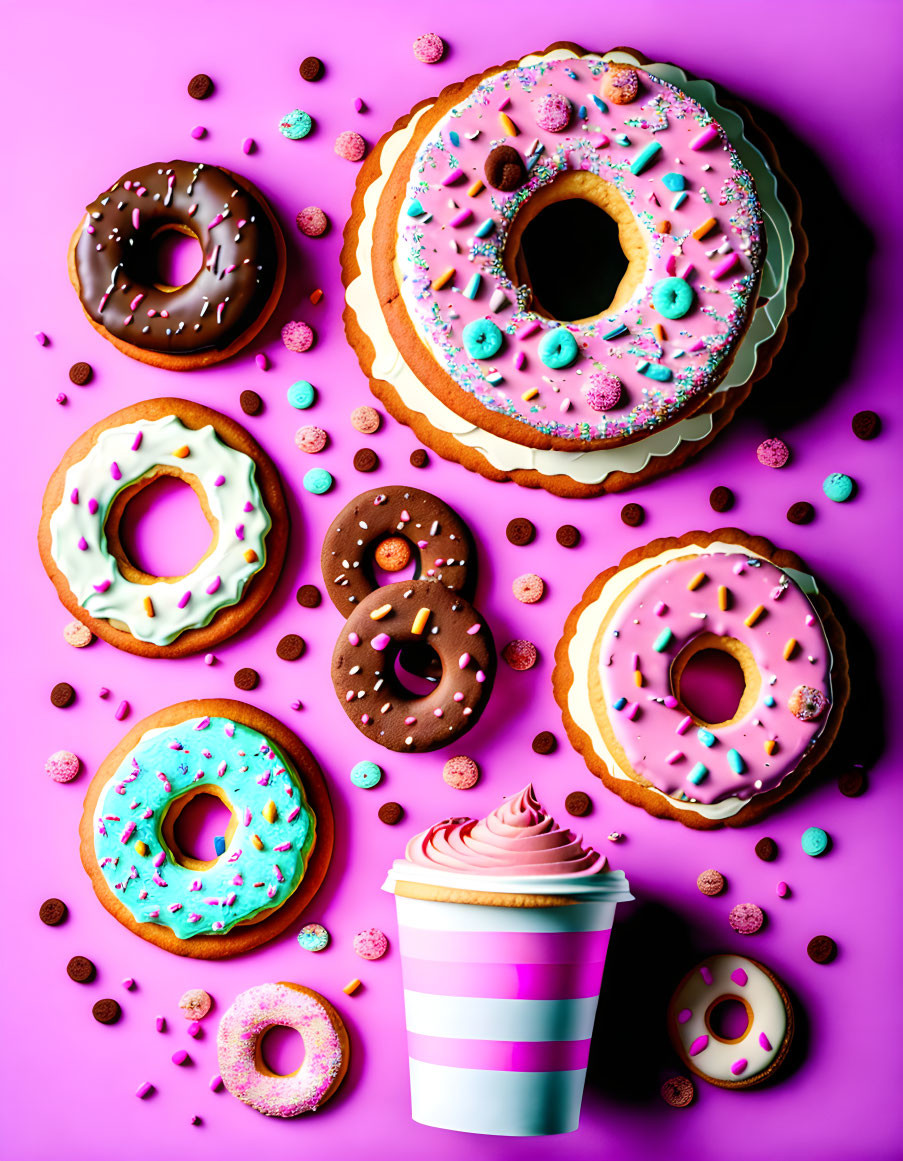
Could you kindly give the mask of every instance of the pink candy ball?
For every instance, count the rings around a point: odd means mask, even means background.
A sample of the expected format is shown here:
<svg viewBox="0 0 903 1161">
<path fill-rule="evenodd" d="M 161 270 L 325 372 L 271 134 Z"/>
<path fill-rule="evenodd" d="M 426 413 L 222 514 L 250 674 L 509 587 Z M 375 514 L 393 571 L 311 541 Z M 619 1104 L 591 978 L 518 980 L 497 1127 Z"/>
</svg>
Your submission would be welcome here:
<svg viewBox="0 0 903 1161">
<path fill-rule="evenodd" d="M 44 768 L 51 779 L 59 783 L 67 783 L 72 780 L 78 775 L 80 768 L 80 760 L 76 755 L 68 751 L 61 750 L 54 753 L 46 760 Z"/>
<path fill-rule="evenodd" d="M 381 424 L 381 415 L 374 407 L 363 405 L 356 408 L 351 412 L 350 419 L 352 426 L 359 432 L 363 434 L 373 434 L 378 430 Z"/>
<path fill-rule="evenodd" d="M 204 1018 L 210 1010 L 212 1003 L 210 995 L 204 990 L 199 988 L 186 991 L 179 1000 L 179 1007 L 186 1020 L 193 1021 L 198 1021 Z"/>
<path fill-rule="evenodd" d="M 339 156 L 349 161 L 356 162 L 363 157 L 366 150 L 366 143 L 361 135 L 353 131 L 344 131 L 337 137 L 333 151 Z"/>
<path fill-rule="evenodd" d="M 314 341 L 314 332 L 308 324 L 300 321 L 292 321 L 284 325 L 281 332 L 282 341 L 288 350 L 298 353 L 306 352 L 312 345 Z"/>
<path fill-rule="evenodd" d="M 329 224 L 329 220 L 325 212 L 318 207 L 310 206 L 301 210 L 296 217 L 297 228 L 305 235 L 309 237 L 318 237 L 325 233 Z"/>
<path fill-rule="evenodd" d="M 537 574 L 527 573 L 516 578 L 512 584 L 512 591 L 515 598 L 522 603 L 530 604 L 538 602 L 542 598 L 544 591 L 544 582 Z"/>
<path fill-rule="evenodd" d="M 77 648 L 83 648 L 91 644 L 93 640 L 93 635 L 87 627 L 77 620 L 73 620 L 66 625 L 63 630 L 64 640 L 70 645 Z"/>
<path fill-rule="evenodd" d="M 416 38 L 413 44 L 413 52 L 416 59 L 422 63 L 433 64 L 441 60 L 445 52 L 445 44 L 441 37 L 434 33 L 426 33 Z"/>
<path fill-rule="evenodd" d="M 311 454 L 315 454 L 323 450 L 326 445 L 328 437 L 326 431 L 317 426 L 307 425 L 299 428 L 294 435 L 295 443 L 299 450 Z"/>
<path fill-rule="evenodd" d="M 353 949 L 357 955 L 366 960 L 376 960 L 382 957 L 388 949 L 388 938 L 378 929 L 372 928 L 355 934 L 353 941 Z"/>
<path fill-rule="evenodd" d="M 565 129 L 570 122 L 572 109 L 570 101 L 560 93 L 550 92 L 541 97 L 537 105 L 535 117 L 536 123 L 539 128 L 550 132 L 559 132 Z"/>
<path fill-rule="evenodd" d="M 762 465 L 771 468 L 781 468 L 786 465 L 790 457 L 790 451 L 788 447 L 782 440 L 775 438 L 768 438 L 757 447 L 757 458 Z"/>
<path fill-rule="evenodd" d="M 729 913 L 729 923 L 733 930 L 739 934 L 752 935 L 759 931 L 764 921 L 764 914 L 761 908 L 751 903 L 737 904 Z"/>
<path fill-rule="evenodd" d="M 502 657 L 511 668 L 516 671 L 525 671 L 531 669 L 535 664 L 538 658 L 538 652 L 536 647 L 532 642 L 522 639 L 516 639 L 509 642 L 502 651 Z"/>
<path fill-rule="evenodd" d="M 590 374 L 589 381 L 584 388 L 584 396 L 588 404 L 593 410 L 601 412 L 616 407 L 620 400 L 622 392 L 622 383 L 617 375 L 607 372 L 595 372 Z"/>
<path fill-rule="evenodd" d="M 455 789 L 466 790 L 473 788 L 479 779 L 479 767 L 473 759 L 465 756 L 456 756 L 447 760 L 443 768 L 442 776 L 446 784 Z"/>
</svg>

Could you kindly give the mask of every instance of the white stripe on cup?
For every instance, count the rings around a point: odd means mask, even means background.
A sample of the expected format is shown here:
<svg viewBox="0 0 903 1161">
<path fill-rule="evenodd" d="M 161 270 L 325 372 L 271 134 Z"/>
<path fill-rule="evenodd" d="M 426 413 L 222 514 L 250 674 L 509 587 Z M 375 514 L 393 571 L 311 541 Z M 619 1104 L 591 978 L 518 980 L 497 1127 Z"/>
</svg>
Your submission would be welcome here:
<svg viewBox="0 0 903 1161">
<path fill-rule="evenodd" d="M 611 902 L 594 902 L 541 908 L 501 907 L 441 902 L 417 899 L 396 895 L 397 912 L 399 924 L 428 930 L 512 932 L 587 931 L 604 931 L 611 929 L 616 905 Z"/>
<path fill-rule="evenodd" d="M 546 1041 L 583 1040 L 591 1038 L 598 997 L 554 1000 L 534 1000 L 436 996 L 405 989 L 404 996 L 407 1030 L 418 1034 L 451 1038 L 541 1042 Z"/>
</svg>

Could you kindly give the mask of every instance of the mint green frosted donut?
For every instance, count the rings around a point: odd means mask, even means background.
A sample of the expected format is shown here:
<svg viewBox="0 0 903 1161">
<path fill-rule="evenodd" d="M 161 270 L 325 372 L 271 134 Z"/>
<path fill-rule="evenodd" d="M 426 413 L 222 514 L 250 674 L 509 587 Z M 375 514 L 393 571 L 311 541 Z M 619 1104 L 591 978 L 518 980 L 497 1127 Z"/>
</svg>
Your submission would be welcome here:
<svg viewBox="0 0 903 1161">
<path fill-rule="evenodd" d="M 538 352 L 540 359 L 544 365 L 552 369 L 562 369 L 571 365 L 577 357 L 579 348 L 574 335 L 564 327 L 558 327 L 545 332 L 538 345 Z"/>
</svg>

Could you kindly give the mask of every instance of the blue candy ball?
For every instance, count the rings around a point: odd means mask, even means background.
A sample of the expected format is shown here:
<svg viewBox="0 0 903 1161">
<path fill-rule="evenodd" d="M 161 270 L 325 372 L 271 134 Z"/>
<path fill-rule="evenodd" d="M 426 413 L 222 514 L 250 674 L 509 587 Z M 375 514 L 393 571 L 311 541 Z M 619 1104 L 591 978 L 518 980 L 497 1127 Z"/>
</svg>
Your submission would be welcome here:
<svg viewBox="0 0 903 1161">
<path fill-rule="evenodd" d="M 577 357 L 579 349 L 576 338 L 570 331 L 562 327 L 558 327 L 545 333 L 538 345 L 539 358 L 544 365 L 552 369 L 562 369 L 571 365 Z"/>
<path fill-rule="evenodd" d="M 295 383 L 290 386 L 287 393 L 287 398 L 290 405 L 295 408 L 303 410 L 309 408 L 314 403 L 316 396 L 315 388 L 309 382 L 301 380 Z"/>
<path fill-rule="evenodd" d="M 813 857 L 816 857 L 822 854 L 827 850 L 829 843 L 829 836 L 824 830 L 818 827 L 808 827 L 801 836 L 801 846 L 804 853 Z"/>
<path fill-rule="evenodd" d="M 854 489 L 853 479 L 842 473 L 832 473 L 824 479 L 822 487 L 826 497 L 835 502 L 844 502 L 850 498 Z"/>
<path fill-rule="evenodd" d="M 351 781 L 357 788 L 370 789 L 378 785 L 382 777 L 382 770 L 375 762 L 364 760 L 353 765 L 350 775 Z"/>
<path fill-rule="evenodd" d="M 303 478 L 303 487 L 310 493 L 317 495 L 321 495 L 329 491 L 334 481 L 332 476 L 327 470 L 319 468 L 315 468 L 308 471 Z"/>
<path fill-rule="evenodd" d="M 312 117 L 301 109 L 295 109 L 282 118 L 279 125 L 280 131 L 286 138 L 293 140 L 302 139 L 310 133 L 312 126 Z"/>
</svg>

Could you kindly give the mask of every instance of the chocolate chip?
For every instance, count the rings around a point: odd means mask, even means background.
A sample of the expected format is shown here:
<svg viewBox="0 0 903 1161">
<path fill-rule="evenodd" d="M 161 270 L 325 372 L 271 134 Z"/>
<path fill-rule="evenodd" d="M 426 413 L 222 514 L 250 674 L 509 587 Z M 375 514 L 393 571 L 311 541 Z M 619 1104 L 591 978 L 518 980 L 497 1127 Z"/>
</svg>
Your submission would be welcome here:
<svg viewBox="0 0 903 1161">
<path fill-rule="evenodd" d="M 527 518 L 520 517 L 510 520 L 506 529 L 506 536 L 510 543 L 517 546 L 526 546 L 533 541 L 536 531 L 534 524 Z"/>
<path fill-rule="evenodd" d="M 810 523 L 814 518 L 815 514 L 815 510 L 812 504 L 804 501 L 800 501 L 791 505 L 787 512 L 787 520 L 794 524 L 801 525 Z"/>
<path fill-rule="evenodd" d="M 323 70 L 323 65 L 320 59 L 314 56 L 307 56 L 301 63 L 299 67 L 299 72 L 301 76 L 305 81 L 312 82 L 319 79 Z"/>
<path fill-rule="evenodd" d="M 364 448 L 356 452 L 353 458 L 353 465 L 355 469 L 361 472 L 368 473 L 374 471 L 379 465 L 379 460 L 378 456 L 372 449 Z"/>
<path fill-rule="evenodd" d="M 856 797 L 862 794 L 867 788 L 865 771 L 862 766 L 855 765 L 841 774 L 837 784 L 841 793 L 848 797 Z"/>
<path fill-rule="evenodd" d="M 488 184 L 494 188 L 506 192 L 514 191 L 527 181 L 527 170 L 523 159 L 516 149 L 507 145 L 499 145 L 492 149 L 486 159 L 484 170 Z"/>
<path fill-rule="evenodd" d="M 557 746 L 557 740 L 554 734 L 549 731 L 542 731 L 535 736 L 532 743 L 532 748 L 535 753 L 545 755 L 549 754 L 556 750 Z"/>
<path fill-rule="evenodd" d="M 74 956 L 69 962 L 67 966 L 67 973 L 72 980 L 81 983 L 89 982 L 95 978 L 96 970 L 94 963 L 86 957 L 82 956 Z"/>
<path fill-rule="evenodd" d="M 687 1076 L 674 1076 L 665 1081 L 661 1087 L 660 1094 L 667 1104 L 676 1108 L 686 1107 L 692 1103 L 695 1095 L 695 1088 L 692 1081 Z"/>
<path fill-rule="evenodd" d="M 566 548 L 571 548 L 575 547 L 579 544 L 581 537 L 580 531 L 574 526 L 569 524 L 560 526 L 556 533 L 556 539 L 559 544 Z"/>
<path fill-rule="evenodd" d="M 58 925 L 64 921 L 68 913 L 68 908 L 64 902 L 56 898 L 49 898 L 41 906 L 39 912 L 39 916 L 42 922 L 50 926 L 54 926 Z"/>
<path fill-rule="evenodd" d="M 60 682 L 53 687 L 50 696 L 51 703 L 58 708 L 66 708 L 75 700 L 75 689 L 68 683 L 64 682 Z"/>
<path fill-rule="evenodd" d="M 401 805 L 396 802 L 387 802 L 380 806 L 378 813 L 379 820 L 387 825 L 395 825 L 403 818 L 404 811 Z"/>
<path fill-rule="evenodd" d="M 263 400 L 254 390 L 245 390 L 241 392 L 239 401 L 242 411 L 249 416 L 257 415 L 263 409 Z"/>
<path fill-rule="evenodd" d="M 636 527 L 642 524 L 645 519 L 645 512 L 641 505 L 634 503 L 629 503 L 621 509 L 621 518 L 624 524 L 632 527 Z"/>
<path fill-rule="evenodd" d="M 307 608 L 315 608 L 319 606 L 321 602 L 321 595 L 317 587 L 311 584 L 303 584 L 297 591 L 296 598 L 300 606 Z"/>
<path fill-rule="evenodd" d="M 879 415 L 872 410 L 864 410 L 854 414 L 851 425 L 854 434 L 858 439 L 869 440 L 876 438 L 881 433 L 882 425 Z"/>
<path fill-rule="evenodd" d="M 302 656 L 305 650 L 305 643 L 302 637 L 296 634 L 289 634 L 282 637 L 277 646 L 276 653 L 280 659 L 292 661 L 296 660 Z"/>
<path fill-rule="evenodd" d="M 585 792 L 580 791 L 576 791 L 568 794 L 565 800 L 565 808 L 567 812 L 573 816 L 580 817 L 588 814 L 592 808 L 592 803 L 589 797 Z"/>
<path fill-rule="evenodd" d="M 201 100 L 206 99 L 213 91 L 214 86 L 211 78 L 205 74 L 196 74 L 189 82 L 187 89 L 189 96 L 194 99 Z"/>
<path fill-rule="evenodd" d="M 107 998 L 97 1001 L 92 1008 L 92 1013 L 95 1019 L 99 1022 L 107 1025 L 116 1023 L 119 1019 L 121 1015 L 121 1008 L 118 1002 L 114 999 Z"/>
<path fill-rule="evenodd" d="M 807 946 L 807 954 L 815 963 L 824 964 L 831 962 L 837 955 L 837 945 L 831 937 L 824 935 L 819 935 L 811 939 Z"/>
<path fill-rule="evenodd" d="M 778 847 L 776 841 L 769 837 L 764 837 L 755 844 L 755 853 L 761 859 L 768 862 L 774 861 L 778 853 Z"/>
<path fill-rule="evenodd" d="M 409 461 L 414 468 L 421 469 L 426 467 L 430 461 L 427 453 L 423 448 L 418 448 L 413 451 L 410 456 Z"/>
<path fill-rule="evenodd" d="M 735 498 L 731 489 L 725 486 L 717 486 L 711 491 L 709 499 L 710 505 L 715 512 L 724 512 L 729 510 L 734 506 Z"/>
<path fill-rule="evenodd" d="M 237 688 L 244 691 L 250 691 L 256 688 L 259 682 L 259 674 L 252 668 L 242 668 L 235 673 L 234 678 L 234 683 Z"/>
<path fill-rule="evenodd" d="M 83 361 L 73 363 L 69 370 L 69 377 L 72 383 L 78 386 L 83 386 L 91 381 L 93 374 L 93 370 L 90 364 Z"/>
</svg>

